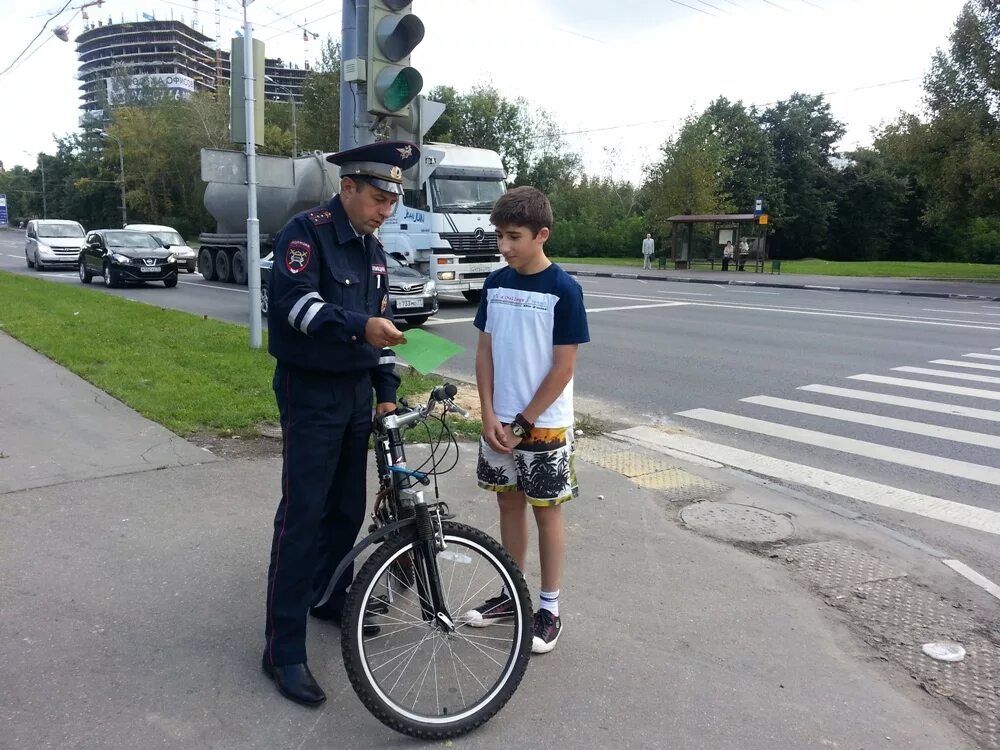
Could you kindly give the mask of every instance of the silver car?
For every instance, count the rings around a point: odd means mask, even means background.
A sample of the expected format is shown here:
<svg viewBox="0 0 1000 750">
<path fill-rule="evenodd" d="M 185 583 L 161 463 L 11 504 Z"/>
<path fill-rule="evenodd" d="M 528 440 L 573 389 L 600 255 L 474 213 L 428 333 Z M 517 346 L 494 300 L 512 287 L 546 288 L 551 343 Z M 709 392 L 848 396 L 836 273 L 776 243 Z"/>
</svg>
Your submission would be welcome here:
<svg viewBox="0 0 1000 750">
<path fill-rule="evenodd" d="M 197 258 L 197 252 L 188 246 L 182 236 L 172 227 L 162 225 L 142 224 L 127 224 L 123 229 L 147 232 L 153 235 L 165 248 L 170 250 L 176 259 L 178 270 L 184 270 L 191 275 L 196 272 Z"/>
<path fill-rule="evenodd" d="M 80 251 L 85 245 L 86 234 L 82 225 L 76 221 L 53 219 L 36 219 L 28 222 L 26 230 L 25 259 L 28 267 L 41 271 L 47 268 L 64 265 L 76 266 Z"/>
</svg>

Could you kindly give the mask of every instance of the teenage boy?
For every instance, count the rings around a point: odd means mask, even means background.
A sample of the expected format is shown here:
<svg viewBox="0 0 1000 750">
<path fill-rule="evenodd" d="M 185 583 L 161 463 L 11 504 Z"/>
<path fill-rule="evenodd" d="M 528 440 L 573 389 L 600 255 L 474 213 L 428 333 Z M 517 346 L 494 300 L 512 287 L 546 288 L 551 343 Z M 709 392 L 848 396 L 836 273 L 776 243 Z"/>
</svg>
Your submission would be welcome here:
<svg viewBox="0 0 1000 750">
<path fill-rule="evenodd" d="M 534 616 L 532 652 L 545 654 L 554 648 L 563 627 L 559 614 L 560 582 L 566 550 L 562 504 L 578 494 L 572 454 L 573 381 L 578 345 L 590 341 L 581 286 L 545 255 L 544 246 L 552 231 L 553 219 L 550 203 L 542 191 L 526 186 L 507 191 L 496 203 L 490 218 L 495 227 L 499 248 L 508 265 L 487 277 L 475 323 L 480 332 L 476 358 L 476 376 L 482 408 L 483 427 L 477 471 L 479 486 L 497 493 L 502 543 L 523 571 L 529 538 L 527 508 L 530 504 L 538 530 L 541 573 L 540 606 Z M 509 619 L 514 613 L 509 591 L 505 591 L 464 615 L 465 622 L 479 628 Z"/>
</svg>

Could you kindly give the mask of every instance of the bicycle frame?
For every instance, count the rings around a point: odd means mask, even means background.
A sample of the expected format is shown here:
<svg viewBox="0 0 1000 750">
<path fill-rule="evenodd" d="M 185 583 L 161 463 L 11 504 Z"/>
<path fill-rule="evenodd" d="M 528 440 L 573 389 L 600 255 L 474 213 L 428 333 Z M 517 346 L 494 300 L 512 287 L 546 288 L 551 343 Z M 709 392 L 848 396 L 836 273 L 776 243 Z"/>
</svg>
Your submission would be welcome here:
<svg viewBox="0 0 1000 750">
<path fill-rule="evenodd" d="M 417 482 L 428 486 L 430 482 L 428 473 L 408 469 L 402 433 L 408 427 L 426 420 L 438 403 L 443 403 L 448 411 L 465 412 L 452 402 L 450 396 L 439 396 L 447 392 L 436 388 L 425 406 L 375 418 L 374 428 L 376 461 L 379 487 L 373 512 L 374 529 L 349 552 L 339 564 L 331 579 L 334 583 L 364 550 L 406 527 L 416 524 L 418 543 L 423 554 L 415 556 L 422 568 L 416 578 L 424 621 L 437 621 L 438 625 L 449 631 L 455 630 L 454 621 L 446 606 L 436 565 L 427 565 L 438 553 L 446 548 L 441 523 L 444 519 L 454 517 L 441 511 L 441 503 L 432 508 L 425 501 L 423 491 L 416 486 Z"/>
</svg>

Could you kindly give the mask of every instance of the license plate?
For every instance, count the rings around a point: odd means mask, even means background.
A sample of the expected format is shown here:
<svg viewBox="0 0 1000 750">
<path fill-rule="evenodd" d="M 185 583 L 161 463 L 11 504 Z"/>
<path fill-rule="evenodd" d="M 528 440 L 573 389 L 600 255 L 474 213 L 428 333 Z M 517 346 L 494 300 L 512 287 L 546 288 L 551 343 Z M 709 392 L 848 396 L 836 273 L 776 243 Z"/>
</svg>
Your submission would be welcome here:
<svg viewBox="0 0 1000 750">
<path fill-rule="evenodd" d="M 490 273 L 493 269 L 493 264 L 470 264 L 468 265 L 460 265 L 459 268 L 460 272 L 465 273 Z"/>
<path fill-rule="evenodd" d="M 396 309 L 421 308 L 424 306 L 424 302 L 422 298 L 406 299 L 397 298 L 395 302 Z"/>
<path fill-rule="evenodd" d="M 140 272 L 147 273 L 159 273 L 162 269 L 159 267 L 152 267 L 144 266 L 140 268 Z"/>
</svg>

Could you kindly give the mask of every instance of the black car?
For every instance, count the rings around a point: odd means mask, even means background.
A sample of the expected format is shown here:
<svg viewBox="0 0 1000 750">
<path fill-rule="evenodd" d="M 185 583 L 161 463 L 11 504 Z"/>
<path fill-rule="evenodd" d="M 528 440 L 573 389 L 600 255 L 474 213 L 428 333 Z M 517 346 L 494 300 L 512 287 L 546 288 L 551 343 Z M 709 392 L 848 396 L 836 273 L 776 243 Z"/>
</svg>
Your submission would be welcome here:
<svg viewBox="0 0 1000 750">
<path fill-rule="evenodd" d="M 387 258 L 387 266 L 391 308 L 395 319 L 404 319 L 409 325 L 418 326 L 423 325 L 430 316 L 438 312 L 438 296 L 435 282 L 419 271 L 403 264 L 390 254 Z M 261 308 L 263 313 L 267 315 L 269 304 L 269 289 L 273 258 L 269 256 L 261 260 Z"/>
<path fill-rule="evenodd" d="M 79 278 L 82 283 L 89 283 L 94 276 L 101 276 L 108 287 L 116 288 L 128 283 L 140 283 L 150 281 L 162 281 L 167 288 L 176 287 L 178 280 L 178 270 L 175 256 L 150 234 L 142 231 L 115 229 L 103 229 L 88 232 L 85 248 L 80 252 L 78 263 Z"/>
</svg>

